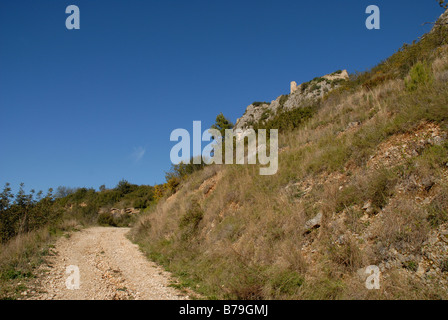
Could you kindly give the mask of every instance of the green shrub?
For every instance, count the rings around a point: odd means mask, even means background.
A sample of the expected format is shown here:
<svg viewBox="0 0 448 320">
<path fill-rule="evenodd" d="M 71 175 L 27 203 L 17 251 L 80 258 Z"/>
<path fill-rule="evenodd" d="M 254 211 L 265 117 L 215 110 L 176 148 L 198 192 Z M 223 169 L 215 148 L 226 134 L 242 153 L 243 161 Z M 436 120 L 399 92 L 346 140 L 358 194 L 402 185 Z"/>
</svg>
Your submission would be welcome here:
<svg viewBox="0 0 448 320">
<path fill-rule="evenodd" d="M 353 185 L 349 185 L 337 194 L 336 211 L 336 212 L 340 212 L 354 204 L 358 204 L 362 201 L 361 198 L 361 193 L 357 186 Z"/>
<path fill-rule="evenodd" d="M 298 127 L 307 120 L 311 118 L 315 113 L 317 109 L 316 107 L 306 107 L 302 108 L 297 108 L 290 110 L 283 110 L 279 112 L 272 118 L 266 121 L 260 121 L 253 126 L 254 130 L 263 129 L 269 130 L 272 129 L 277 129 L 281 132 L 292 130 Z"/>
<path fill-rule="evenodd" d="M 189 207 L 187 211 L 181 218 L 179 222 L 179 226 L 182 231 L 183 229 L 182 239 L 186 240 L 190 238 L 195 234 L 202 219 L 203 219 L 204 213 L 198 201 L 196 200 L 192 200 Z"/>
<path fill-rule="evenodd" d="M 301 86 L 301 92 L 303 93 L 309 86 L 310 82 L 305 82 L 307 83 L 303 83 Z"/>
<path fill-rule="evenodd" d="M 420 86 L 429 85 L 431 84 L 433 80 L 432 75 L 431 68 L 428 63 L 419 62 L 410 70 L 409 79 L 405 79 L 405 86 L 408 91 L 413 91 L 417 90 Z"/>
<path fill-rule="evenodd" d="M 117 185 L 115 189 L 116 190 L 121 193 L 122 197 L 123 196 L 132 192 L 135 191 L 138 186 L 130 183 L 126 180 L 122 179 Z"/>
<path fill-rule="evenodd" d="M 289 97 L 289 95 L 282 95 L 279 100 L 279 109 L 281 109 L 285 106 L 284 105 L 288 99 Z"/>
<path fill-rule="evenodd" d="M 447 187 L 443 187 L 445 188 L 432 200 L 427 209 L 428 211 L 428 215 L 427 219 L 431 226 L 435 228 L 444 223 L 448 221 L 448 192 Z"/>
<path fill-rule="evenodd" d="M 148 204 L 147 200 L 142 198 L 137 198 L 139 199 L 134 200 L 133 205 L 133 207 L 139 209 L 143 209 L 147 207 L 148 205 Z"/>
<path fill-rule="evenodd" d="M 195 172 L 198 171 L 202 170 L 206 165 L 205 164 L 202 160 L 199 164 L 195 164 L 194 162 L 194 158 L 192 156 L 189 162 L 190 163 L 186 163 L 182 162 L 178 164 L 172 164 L 171 167 L 170 171 L 166 172 L 165 175 L 166 181 L 169 181 L 173 178 L 179 178 L 178 182 L 180 183 L 180 181 Z"/>
<path fill-rule="evenodd" d="M 442 145 L 433 145 L 424 149 L 422 156 L 422 161 L 428 166 L 432 169 L 438 169 L 442 168 L 448 164 L 448 142 L 446 142 Z"/>
<path fill-rule="evenodd" d="M 252 105 L 256 107 L 257 107 L 261 106 L 265 104 L 270 105 L 270 102 L 263 102 L 255 101 L 257 102 L 253 102 Z"/>
<path fill-rule="evenodd" d="M 370 180 L 367 185 L 366 191 L 366 195 L 367 199 L 372 201 L 372 205 L 379 208 L 383 208 L 386 204 L 389 199 L 393 194 L 393 190 L 398 180 L 398 178 L 392 170 L 381 169 L 377 171 L 372 175 Z"/>
<path fill-rule="evenodd" d="M 403 267 L 408 270 L 415 272 L 418 270 L 418 265 L 415 261 L 411 260 L 403 263 Z"/>
<path fill-rule="evenodd" d="M 304 278 L 300 274 L 295 271 L 283 270 L 273 275 L 273 276 L 269 277 L 269 283 L 273 291 L 272 295 L 276 295 L 280 294 L 287 295 L 292 295 L 296 294 L 297 290 L 302 286 L 304 282 Z"/>
<path fill-rule="evenodd" d="M 102 225 L 111 226 L 116 226 L 114 219 L 111 213 L 101 213 L 100 215 L 99 213 L 97 220 L 98 224 Z"/>
<path fill-rule="evenodd" d="M 316 82 L 317 84 L 322 82 L 325 81 L 325 78 L 321 77 L 317 77 L 313 79 L 312 82 Z"/>
<path fill-rule="evenodd" d="M 260 119 L 260 121 L 264 121 L 268 119 L 269 118 L 271 114 L 271 110 L 267 109 L 269 110 L 265 110 L 261 116 Z"/>
<path fill-rule="evenodd" d="M 126 213 L 125 214 L 119 215 L 120 216 L 114 218 L 114 223 L 116 227 L 130 227 L 131 225 L 135 220 L 136 217 L 137 216 Z"/>
</svg>

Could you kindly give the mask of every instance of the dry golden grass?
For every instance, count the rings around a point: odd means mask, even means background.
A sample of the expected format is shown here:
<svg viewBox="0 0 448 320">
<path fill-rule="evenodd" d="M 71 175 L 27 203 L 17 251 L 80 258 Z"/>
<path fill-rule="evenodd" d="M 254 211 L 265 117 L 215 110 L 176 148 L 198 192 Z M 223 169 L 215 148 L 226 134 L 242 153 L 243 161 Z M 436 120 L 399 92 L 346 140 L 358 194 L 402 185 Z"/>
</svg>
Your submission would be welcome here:
<svg viewBox="0 0 448 320">
<path fill-rule="evenodd" d="M 15 299 L 23 290 L 27 288 L 27 284 L 31 282 L 34 275 L 34 269 L 42 263 L 43 256 L 47 255 L 48 245 L 52 237 L 47 227 L 40 230 L 25 234 L 20 234 L 7 243 L 0 245 L 0 299 Z"/>
</svg>

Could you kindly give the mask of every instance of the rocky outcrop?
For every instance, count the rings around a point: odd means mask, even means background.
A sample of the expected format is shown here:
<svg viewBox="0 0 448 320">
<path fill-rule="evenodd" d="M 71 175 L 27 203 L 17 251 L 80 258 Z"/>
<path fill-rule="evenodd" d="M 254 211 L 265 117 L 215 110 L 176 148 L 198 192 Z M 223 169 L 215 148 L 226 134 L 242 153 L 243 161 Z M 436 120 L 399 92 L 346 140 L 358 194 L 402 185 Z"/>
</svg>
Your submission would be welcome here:
<svg viewBox="0 0 448 320">
<path fill-rule="evenodd" d="M 322 218 L 323 216 L 322 212 L 319 212 L 315 217 L 307 221 L 305 225 L 305 233 L 308 233 L 315 229 L 319 228 L 322 222 Z"/>
<path fill-rule="evenodd" d="M 290 94 L 287 100 L 284 104 L 284 109 L 290 110 L 301 106 L 304 102 L 308 101 L 312 101 L 323 98 L 324 95 L 334 89 L 340 86 L 341 83 L 349 79 L 348 71 L 344 70 L 342 71 L 338 71 L 331 74 L 320 77 L 314 79 L 309 82 L 303 83 L 297 87 L 297 89 L 294 93 Z"/>
<path fill-rule="evenodd" d="M 262 104 L 253 103 L 247 107 L 245 112 L 243 116 L 237 120 L 235 127 L 235 129 L 244 129 L 252 127 L 254 123 L 258 122 L 262 117 L 262 115 L 267 113 L 268 112 L 275 111 L 275 106 L 273 109 L 273 103 L 260 103 Z"/>
<path fill-rule="evenodd" d="M 243 116 L 236 121 L 235 129 L 245 129 L 252 128 L 254 124 L 271 119 L 280 110 L 290 110 L 304 106 L 317 100 L 322 99 L 325 94 L 340 86 L 341 83 L 348 80 L 349 76 L 347 70 L 340 70 L 328 75 L 316 78 L 308 82 L 299 85 L 294 81 L 291 82 L 289 95 L 283 95 L 274 100 L 270 103 L 264 102 L 255 102 L 247 107 Z"/>
<path fill-rule="evenodd" d="M 425 24 L 432 24 L 434 25 L 430 32 L 431 33 L 435 31 L 439 26 L 443 26 L 448 24 L 448 10 L 446 10 L 438 19 L 435 23 L 432 23 L 428 22 Z M 426 36 L 424 35 L 422 38 L 423 38 Z"/>
<path fill-rule="evenodd" d="M 448 24 L 448 10 L 446 10 L 439 18 L 437 22 L 437 24 Z"/>
</svg>

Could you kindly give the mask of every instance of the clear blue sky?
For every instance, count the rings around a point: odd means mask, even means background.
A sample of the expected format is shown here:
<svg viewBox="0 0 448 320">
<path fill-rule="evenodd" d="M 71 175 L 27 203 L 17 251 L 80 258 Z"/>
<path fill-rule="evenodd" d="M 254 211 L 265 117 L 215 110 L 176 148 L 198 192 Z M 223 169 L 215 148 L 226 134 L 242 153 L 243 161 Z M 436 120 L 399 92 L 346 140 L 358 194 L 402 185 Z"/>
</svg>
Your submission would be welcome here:
<svg viewBox="0 0 448 320">
<path fill-rule="evenodd" d="M 164 172 L 170 168 L 170 150 L 175 143 L 169 140 L 171 131 L 177 128 L 192 130 L 192 120 L 201 120 L 205 127 L 210 126 L 218 113 L 222 112 L 233 121 L 244 113 L 246 106 L 255 101 L 270 101 L 282 94 L 288 93 L 290 81 L 303 82 L 339 69 L 346 69 L 350 72 L 366 70 L 392 54 L 405 42 L 409 43 L 431 29 L 421 23 L 435 20 L 443 11 L 434 0 L 322 0 L 318 1 L 214 0 L 153 1 L 133 0 L 0 0 L 0 185 L 10 181 L 15 189 L 21 181 L 29 189 L 44 190 L 61 185 L 76 187 L 113 187 L 122 178 L 137 184 L 152 184 L 164 182 Z M 381 8 L 381 30 L 368 31 L 365 27 L 365 9 L 372 3 Z M 65 26 L 65 8 L 72 4 L 79 6 L 81 14 L 81 29 L 68 31 Z"/>
</svg>

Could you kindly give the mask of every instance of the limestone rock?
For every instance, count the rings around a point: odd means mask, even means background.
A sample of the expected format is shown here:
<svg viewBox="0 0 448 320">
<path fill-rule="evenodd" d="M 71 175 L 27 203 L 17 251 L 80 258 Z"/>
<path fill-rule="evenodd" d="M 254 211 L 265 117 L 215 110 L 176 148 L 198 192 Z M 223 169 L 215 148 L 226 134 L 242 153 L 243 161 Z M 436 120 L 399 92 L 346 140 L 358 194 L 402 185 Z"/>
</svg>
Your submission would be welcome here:
<svg viewBox="0 0 448 320">
<path fill-rule="evenodd" d="M 313 229 L 319 228 L 321 224 L 323 215 L 322 212 L 319 212 L 315 217 L 307 221 L 305 225 L 305 231 L 308 232 L 312 230 Z"/>
<path fill-rule="evenodd" d="M 448 10 L 446 10 L 438 19 L 431 30 L 430 33 L 435 32 L 433 31 L 439 27 L 439 26 L 448 24 Z M 423 37 L 424 39 L 424 36 Z"/>
<path fill-rule="evenodd" d="M 448 10 L 446 10 L 439 18 L 437 22 L 439 24 L 448 24 Z"/>
<path fill-rule="evenodd" d="M 252 127 L 260 121 L 263 121 L 271 119 L 276 115 L 278 111 L 285 110 L 290 110 L 311 105 L 317 100 L 322 99 L 326 93 L 339 87 L 341 82 L 348 80 L 349 76 L 347 70 L 342 70 L 331 74 L 316 78 L 308 82 L 298 85 L 294 80 L 290 84 L 290 95 L 282 95 L 278 97 L 270 103 L 258 102 L 252 104 L 247 107 L 243 116 L 237 119 L 234 130 L 239 129 L 245 130 Z"/>
<path fill-rule="evenodd" d="M 428 192 L 434 185 L 435 183 L 433 178 L 429 176 L 426 176 L 422 181 L 422 185 L 425 190 L 426 191 Z"/>
<path fill-rule="evenodd" d="M 366 202 L 362 208 L 366 213 L 367 214 L 369 215 L 374 213 L 375 211 L 375 210 L 372 204 L 372 201 L 368 200 L 370 201 Z"/>
</svg>

